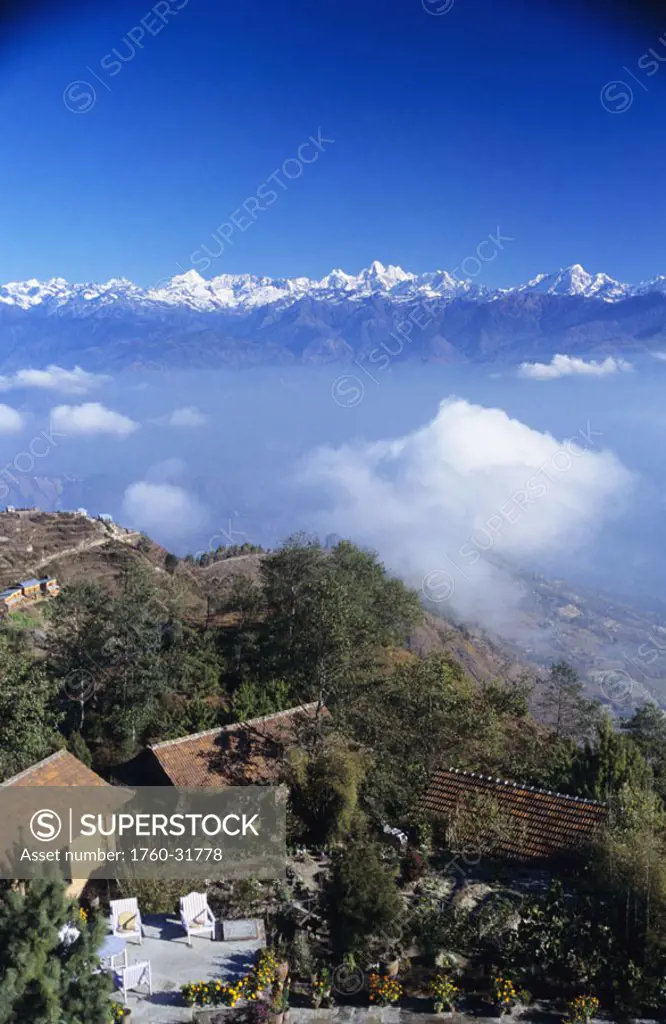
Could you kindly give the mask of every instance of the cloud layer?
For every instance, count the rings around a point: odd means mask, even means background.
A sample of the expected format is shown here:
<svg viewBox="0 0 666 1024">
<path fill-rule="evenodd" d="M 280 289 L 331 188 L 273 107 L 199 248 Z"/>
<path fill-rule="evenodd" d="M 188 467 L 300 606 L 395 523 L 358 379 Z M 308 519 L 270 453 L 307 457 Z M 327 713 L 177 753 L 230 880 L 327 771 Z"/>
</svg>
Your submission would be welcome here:
<svg viewBox="0 0 666 1024">
<path fill-rule="evenodd" d="M 21 414 L 16 410 L 4 404 L 0 404 L 0 434 L 11 434 L 19 432 L 24 427 L 24 420 Z"/>
<path fill-rule="evenodd" d="M 510 623 L 512 610 L 522 593 L 502 566 L 507 559 L 517 561 L 569 550 L 583 543 L 598 527 L 611 498 L 627 493 L 633 477 L 613 453 L 598 449 L 598 434 L 583 423 L 574 438 L 560 441 L 508 416 L 502 409 L 481 407 L 453 397 L 442 402 L 434 419 L 423 428 L 396 440 L 318 449 L 305 463 L 301 480 L 328 496 L 331 507 L 319 516 L 319 528 L 356 539 L 377 550 L 384 561 L 423 590 L 433 601 L 450 600 L 459 613 L 500 629 Z"/>
<path fill-rule="evenodd" d="M 18 371 L 11 377 L 0 376 L 0 391 L 22 388 L 32 388 L 54 390 L 74 394 L 85 394 L 108 379 L 102 375 L 90 373 L 77 366 L 72 370 L 67 370 L 55 365 L 49 365 L 45 370 L 25 368 Z"/>
<path fill-rule="evenodd" d="M 76 406 L 61 405 L 53 408 L 50 415 L 52 427 L 68 436 L 77 436 L 101 434 L 111 435 L 121 438 L 126 438 L 136 430 L 139 425 L 128 417 L 109 409 L 98 403 L 89 402 Z"/>
<path fill-rule="evenodd" d="M 151 535 L 171 539 L 179 539 L 195 534 L 205 523 L 206 513 L 202 506 L 183 488 L 174 484 L 158 483 L 142 480 L 131 484 L 126 490 L 122 502 L 123 515 L 131 525 Z"/>
<path fill-rule="evenodd" d="M 199 427 L 204 425 L 207 421 L 207 417 L 194 406 L 178 408 L 172 412 L 168 419 L 169 425 L 175 427 Z"/>
<path fill-rule="evenodd" d="M 551 363 L 522 363 L 519 368 L 519 375 L 523 377 L 541 380 L 549 380 L 566 376 L 577 375 L 601 377 L 617 373 L 630 371 L 633 367 L 626 360 L 609 356 L 601 362 L 587 361 L 581 358 L 558 354 L 553 357 Z"/>
</svg>

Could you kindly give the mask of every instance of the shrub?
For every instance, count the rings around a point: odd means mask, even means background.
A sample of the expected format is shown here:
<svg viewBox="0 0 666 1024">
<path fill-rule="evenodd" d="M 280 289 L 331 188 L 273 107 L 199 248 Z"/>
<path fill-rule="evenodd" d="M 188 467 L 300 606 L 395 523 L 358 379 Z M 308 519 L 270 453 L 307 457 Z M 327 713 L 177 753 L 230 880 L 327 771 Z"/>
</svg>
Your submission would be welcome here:
<svg viewBox="0 0 666 1024">
<path fill-rule="evenodd" d="M 424 859 L 420 852 L 413 847 L 409 847 L 406 852 L 402 866 L 402 874 L 403 882 L 408 884 L 417 880 L 422 877 L 426 870 L 426 864 Z"/>
<path fill-rule="evenodd" d="M 289 951 L 289 959 L 291 963 L 292 972 L 297 976 L 306 979 L 310 976 L 314 967 L 314 959 L 308 938 L 306 932 L 301 929 L 297 930 Z"/>
</svg>

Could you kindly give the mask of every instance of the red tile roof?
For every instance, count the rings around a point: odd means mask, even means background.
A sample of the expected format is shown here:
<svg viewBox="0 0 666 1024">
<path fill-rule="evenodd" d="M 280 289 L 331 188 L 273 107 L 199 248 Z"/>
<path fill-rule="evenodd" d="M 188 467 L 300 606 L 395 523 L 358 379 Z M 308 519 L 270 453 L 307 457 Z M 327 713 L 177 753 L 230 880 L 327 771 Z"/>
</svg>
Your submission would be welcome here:
<svg viewBox="0 0 666 1024">
<path fill-rule="evenodd" d="M 510 828 L 498 832 L 494 854 L 520 860 L 545 859 L 575 852 L 589 843 L 607 818 L 607 808 L 598 802 L 543 790 L 512 782 L 450 768 L 435 771 L 423 801 L 422 807 L 431 817 L 452 821 L 457 812 L 474 806 L 474 801 L 480 798 L 493 799 Z"/>
<path fill-rule="evenodd" d="M 104 786 L 108 785 L 105 781 L 65 749 L 60 749 L 53 754 L 3 782 L 1 786 Z"/>
<path fill-rule="evenodd" d="M 143 785 L 164 783 L 182 787 L 215 787 L 273 783 L 279 781 L 284 751 L 298 741 L 298 727 L 307 718 L 314 719 L 318 706 L 316 702 L 266 716 L 151 745 L 135 761 L 131 772 L 137 784 L 144 775 Z"/>
</svg>

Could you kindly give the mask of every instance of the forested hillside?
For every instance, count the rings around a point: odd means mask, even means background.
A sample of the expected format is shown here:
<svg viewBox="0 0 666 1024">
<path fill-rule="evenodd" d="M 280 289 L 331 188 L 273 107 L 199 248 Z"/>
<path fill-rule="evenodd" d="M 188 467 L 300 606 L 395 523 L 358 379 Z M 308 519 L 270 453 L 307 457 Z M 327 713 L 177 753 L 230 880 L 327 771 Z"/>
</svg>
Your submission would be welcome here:
<svg viewBox="0 0 666 1024">
<path fill-rule="evenodd" d="M 654 705 L 645 705 L 618 732 L 599 706 L 585 698 L 575 672 L 564 660 L 553 665 L 540 693 L 541 721 L 529 714 L 533 680 L 528 675 L 477 679 L 449 653 L 414 640 L 432 634 L 416 593 L 388 575 L 375 556 L 343 541 L 330 550 L 298 537 L 256 560 L 254 575 L 232 575 L 224 586 L 201 597 L 196 615 L 183 602 L 184 589 L 202 569 L 158 554 L 147 539 L 139 541 L 138 557 L 116 561 L 112 587 L 104 578 L 65 582 L 61 595 L 45 604 L 39 631 L 7 618 L 0 629 L 0 779 L 8 779 L 63 745 L 104 777 L 152 743 L 306 704 L 313 707 L 279 769 L 290 790 L 290 843 L 332 851 L 334 858 L 325 912 L 333 950 L 340 956 L 371 947 L 380 921 L 394 917 L 422 943 L 458 949 L 524 975 L 534 970 L 534 949 L 540 949 L 538 971 L 572 991 L 585 982 L 614 1006 L 651 1006 L 657 1000 L 661 959 L 666 943 L 666 719 Z M 604 802 L 610 811 L 606 826 L 573 873 L 566 874 L 567 898 L 556 884 L 522 913 L 518 933 L 503 926 L 491 934 L 465 917 L 455 903 L 432 912 L 419 904 L 407 919 L 400 909 L 402 889 L 422 873 L 433 849 L 421 801 L 435 771 L 444 766 Z M 476 837 L 486 856 L 494 853 L 486 838 L 509 827 L 492 801 L 473 806 L 451 822 L 439 841 L 455 852 Z M 400 875 L 386 871 L 376 840 L 387 822 L 405 831 L 413 844 Z"/>
</svg>

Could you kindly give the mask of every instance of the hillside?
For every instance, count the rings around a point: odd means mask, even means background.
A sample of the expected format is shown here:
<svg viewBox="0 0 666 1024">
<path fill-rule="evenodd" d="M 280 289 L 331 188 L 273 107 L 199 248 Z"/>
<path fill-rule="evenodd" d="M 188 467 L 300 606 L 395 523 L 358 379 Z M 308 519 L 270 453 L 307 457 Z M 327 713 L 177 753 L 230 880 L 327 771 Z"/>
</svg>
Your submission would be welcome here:
<svg viewBox="0 0 666 1024">
<path fill-rule="evenodd" d="M 660 608 L 641 609 L 591 590 L 577 589 L 565 581 L 521 575 L 530 592 L 515 622 L 520 641 L 492 635 L 479 627 L 427 612 L 423 623 L 404 641 L 406 650 L 420 655 L 442 650 L 460 663 L 472 678 L 480 682 L 498 678 L 507 679 L 545 669 L 554 661 L 565 659 L 579 671 L 589 695 L 603 701 L 614 715 L 625 716 L 645 700 L 666 704 L 666 670 L 663 653 L 666 649 L 666 630 Z M 145 536 L 113 524 L 73 514 L 30 511 L 0 514 L 0 586 L 7 586 L 31 575 L 53 573 L 63 587 L 75 582 L 94 581 L 117 594 L 124 571 L 131 563 L 150 568 L 159 584 L 157 591 L 170 604 L 175 604 L 190 623 L 224 625 L 228 618 L 218 610 L 234 581 L 243 576 L 257 584 L 263 554 L 246 554 L 215 561 L 204 568 L 180 559 L 172 575 L 165 571 L 166 550 Z"/>
<path fill-rule="evenodd" d="M 0 514 L 0 539 L 3 561 L 0 567 L 0 584 L 5 587 L 31 575 L 49 572 L 57 577 L 62 587 L 75 582 L 92 581 L 100 583 L 112 593 L 117 593 L 124 569 L 132 563 L 151 568 L 169 600 L 175 601 L 192 622 L 224 622 L 216 610 L 236 578 L 244 577 L 258 583 L 262 554 L 248 554 L 216 561 L 205 568 L 180 560 L 172 576 L 164 568 L 166 549 L 133 531 L 75 514 L 26 511 Z M 491 641 L 479 631 L 471 631 L 430 614 L 406 641 L 406 648 L 414 653 L 425 654 L 434 650 L 444 651 L 461 663 L 472 677 L 479 681 L 517 675 L 525 666 L 517 656 Z"/>
<path fill-rule="evenodd" d="M 70 576 L 70 569 L 75 572 L 80 565 L 80 559 L 95 549 L 106 551 L 112 545 L 136 544 L 139 535 L 135 532 L 85 516 L 72 513 L 51 513 L 32 510 L 0 513 L 0 584 L 4 587 L 26 577 L 55 571 L 56 565 L 65 581 L 76 577 Z"/>
</svg>

